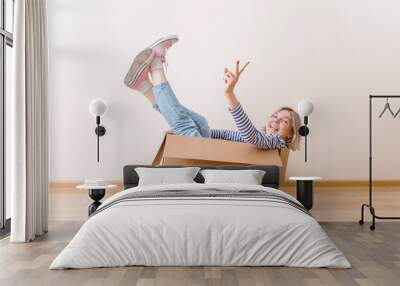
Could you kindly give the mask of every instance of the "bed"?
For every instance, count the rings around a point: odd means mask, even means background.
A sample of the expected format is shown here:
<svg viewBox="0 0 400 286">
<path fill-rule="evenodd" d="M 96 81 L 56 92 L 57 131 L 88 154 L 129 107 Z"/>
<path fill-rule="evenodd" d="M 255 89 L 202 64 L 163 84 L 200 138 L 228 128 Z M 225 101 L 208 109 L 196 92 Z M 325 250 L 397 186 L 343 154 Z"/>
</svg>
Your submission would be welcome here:
<svg viewBox="0 0 400 286">
<path fill-rule="evenodd" d="M 136 265 L 153 266 L 276 266 L 309 267 L 350 268 L 350 264 L 343 254 L 306 209 L 294 198 L 279 190 L 279 168 L 275 166 L 201 166 L 202 169 L 258 169 L 266 171 L 260 185 L 205 183 L 200 173 L 195 178 L 196 183 L 138 186 L 139 179 L 135 167 L 146 167 L 146 165 L 129 165 L 124 167 L 124 190 L 108 198 L 84 224 L 72 240 L 52 262 L 49 269 L 112 267 Z M 177 166 L 161 166 L 158 168 L 169 168 Z"/>
</svg>

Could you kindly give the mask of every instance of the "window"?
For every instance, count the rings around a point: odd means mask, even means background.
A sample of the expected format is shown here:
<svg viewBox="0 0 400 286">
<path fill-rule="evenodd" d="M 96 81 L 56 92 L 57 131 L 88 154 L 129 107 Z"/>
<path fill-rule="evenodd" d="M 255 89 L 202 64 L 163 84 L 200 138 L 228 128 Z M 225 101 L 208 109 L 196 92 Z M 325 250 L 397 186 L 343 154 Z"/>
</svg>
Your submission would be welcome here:
<svg viewBox="0 0 400 286">
<path fill-rule="evenodd" d="M 0 236 L 9 231 L 10 221 L 10 194 L 6 192 L 5 183 L 5 144 L 6 140 L 5 135 L 5 119 L 6 97 L 11 91 L 11 74 L 13 61 L 12 57 L 13 37 L 14 7 L 14 0 L 0 0 L 0 77 Z"/>
</svg>

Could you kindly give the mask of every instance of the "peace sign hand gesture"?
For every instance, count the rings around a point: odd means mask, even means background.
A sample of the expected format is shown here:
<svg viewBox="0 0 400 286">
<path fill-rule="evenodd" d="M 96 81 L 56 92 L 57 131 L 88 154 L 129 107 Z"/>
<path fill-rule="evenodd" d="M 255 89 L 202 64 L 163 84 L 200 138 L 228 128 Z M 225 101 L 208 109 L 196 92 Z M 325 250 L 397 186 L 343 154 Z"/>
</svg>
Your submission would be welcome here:
<svg viewBox="0 0 400 286">
<path fill-rule="evenodd" d="M 224 70 L 224 83 L 225 93 L 229 95 L 232 94 L 233 94 L 235 86 L 239 79 L 241 74 L 249 64 L 249 62 L 247 62 L 241 69 L 240 67 L 240 63 L 238 59 L 236 62 L 236 65 L 235 72 L 232 72 L 226 68 Z"/>
</svg>

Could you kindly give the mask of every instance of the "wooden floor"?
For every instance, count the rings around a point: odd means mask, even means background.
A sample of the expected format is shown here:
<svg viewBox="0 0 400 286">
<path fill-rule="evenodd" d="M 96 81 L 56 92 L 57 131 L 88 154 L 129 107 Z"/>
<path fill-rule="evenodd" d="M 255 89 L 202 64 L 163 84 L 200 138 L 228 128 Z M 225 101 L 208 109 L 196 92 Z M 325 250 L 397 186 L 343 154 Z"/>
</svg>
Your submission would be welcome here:
<svg viewBox="0 0 400 286">
<path fill-rule="evenodd" d="M 29 244 L 10 244 L 7 239 L 0 240 L 0 285 L 5 286 L 34 285 L 69 285 L 135 285 L 139 286 L 158 285 L 176 286 L 183 285 L 240 285 L 244 286 L 279 285 L 347 285 L 380 285 L 388 286 L 400 284 L 400 223 L 383 222 L 378 224 L 376 231 L 370 231 L 366 225 L 361 226 L 356 223 L 322 223 L 323 228 L 343 252 L 352 264 L 353 268 L 348 270 L 338 269 L 314 269 L 279 267 L 130 267 L 75 270 L 48 270 L 48 266 L 55 257 L 70 240 L 79 228 L 82 223 L 74 222 L 64 223 L 59 222 L 50 224 L 49 233 Z"/>
<path fill-rule="evenodd" d="M 361 204 L 368 201 L 368 193 L 367 188 L 363 187 L 342 188 L 333 188 L 321 187 L 315 188 L 314 195 L 315 199 L 314 206 L 311 212 L 317 221 L 322 222 L 354 222 L 360 220 L 360 208 Z M 84 221 L 87 217 L 87 207 L 91 202 L 85 190 L 78 190 L 74 188 L 52 188 L 49 194 L 49 217 L 50 221 Z M 378 215 L 389 216 L 400 216 L 400 187 L 376 187 L 374 201 Z M 283 190 L 292 195 L 296 194 L 294 188 L 286 188 Z M 113 193 L 107 193 L 107 197 Z M 366 219 L 370 220 L 369 214 Z"/>
<path fill-rule="evenodd" d="M 312 213 L 353 265 L 351 270 L 329 269 L 310 269 L 279 267 L 135 267 L 77 270 L 48 270 L 49 264 L 68 243 L 87 217 L 87 207 L 91 202 L 85 191 L 68 188 L 59 188 L 50 190 L 49 205 L 50 228 L 48 234 L 28 244 L 10 244 L 7 238 L 0 241 L 0 286 L 33 285 L 141 285 L 165 285 L 169 286 L 192 285 L 308 285 L 400 285 L 400 223 L 378 221 L 377 228 L 374 232 L 370 231 L 367 224 L 362 226 L 358 225 L 360 204 L 367 201 L 367 188 L 320 188 L 315 190 L 315 202 Z M 375 204 L 380 215 L 400 215 L 400 189 L 384 187 L 376 191 Z M 294 188 L 285 189 L 289 194 L 294 194 Z"/>
</svg>

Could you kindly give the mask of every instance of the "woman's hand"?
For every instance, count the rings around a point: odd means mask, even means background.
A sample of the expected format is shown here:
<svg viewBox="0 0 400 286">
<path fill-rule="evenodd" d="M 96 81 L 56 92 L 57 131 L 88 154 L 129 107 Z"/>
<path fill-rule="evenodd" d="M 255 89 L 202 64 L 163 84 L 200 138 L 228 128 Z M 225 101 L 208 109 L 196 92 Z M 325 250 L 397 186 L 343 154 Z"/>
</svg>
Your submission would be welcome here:
<svg viewBox="0 0 400 286">
<path fill-rule="evenodd" d="M 249 64 L 249 62 L 247 62 L 241 69 L 239 60 L 237 60 L 236 65 L 235 71 L 233 72 L 232 72 L 226 68 L 225 67 L 224 74 L 224 86 L 226 95 L 230 96 L 234 94 L 234 89 L 236 84 L 239 80 L 240 76 L 245 69 Z"/>
<path fill-rule="evenodd" d="M 235 86 L 239 79 L 241 74 L 248 65 L 249 63 L 248 61 L 241 69 L 240 66 L 240 62 L 238 61 L 237 60 L 236 65 L 235 71 L 234 73 L 225 68 L 224 75 L 224 82 L 225 92 L 228 103 L 229 108 L 232 109 L 236 107 L 239 103 L 234 93 L 234 90 Z"/>
</svg>

